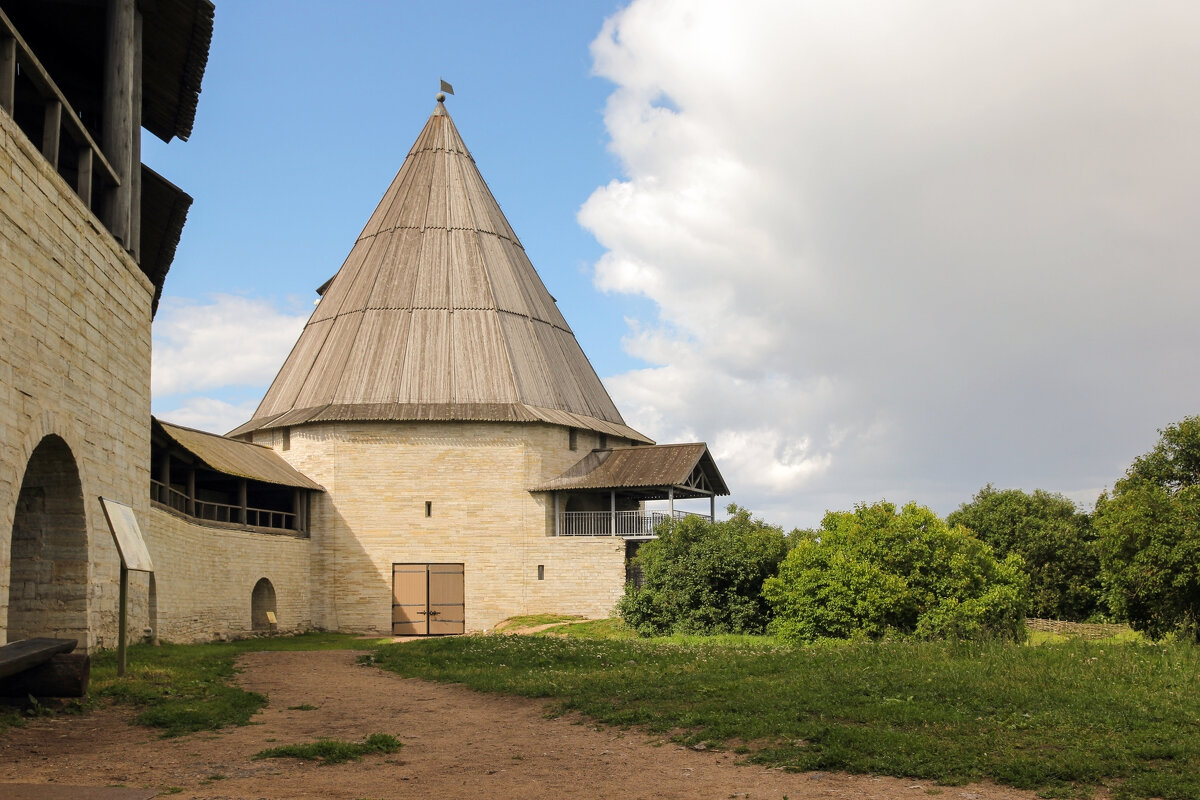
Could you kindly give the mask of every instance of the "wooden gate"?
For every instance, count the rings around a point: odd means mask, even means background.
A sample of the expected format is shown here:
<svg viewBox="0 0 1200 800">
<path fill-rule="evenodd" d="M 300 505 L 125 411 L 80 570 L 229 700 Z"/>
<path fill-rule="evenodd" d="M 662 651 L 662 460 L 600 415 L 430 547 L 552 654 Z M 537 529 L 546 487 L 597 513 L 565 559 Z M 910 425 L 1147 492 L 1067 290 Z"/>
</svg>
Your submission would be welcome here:
<svg viewBox="0 0 1200 800">
<path fill-rule="evenodd" d="M 422 635 L 461 634 L 465 631 L 464 564 L 393 564 L 393 600 L 392 629 L 393 635 Z"/>
</svg>

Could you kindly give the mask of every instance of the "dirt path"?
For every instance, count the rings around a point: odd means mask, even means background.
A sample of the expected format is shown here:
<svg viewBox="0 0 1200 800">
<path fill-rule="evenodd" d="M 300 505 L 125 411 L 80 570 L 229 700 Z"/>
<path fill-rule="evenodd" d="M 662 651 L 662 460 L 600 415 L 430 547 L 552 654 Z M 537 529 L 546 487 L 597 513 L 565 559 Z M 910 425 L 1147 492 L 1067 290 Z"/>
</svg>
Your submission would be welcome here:
<svg viewBox="0 0 1200 800">
<path fill-rule="evenodd" d="M 63 716 L 38 720 L 0 735 L 0 798 L 4 782 L 143 787 L 173 792 L 179 798 L 322 798 L 326 800 L 377 798 L 482 798 L 536 800 L 555 798 L 755 798 L 899 800 L 938 796 L 947 800 L 1033 800 L 1035 794 L 994 786 L 938 787 L 929 782 L 824 773 L 793 774 L 738 764 L 733 753 L 697 752 L 632 731 L 602 729 L 578 720 L 545 718 L 543 702 L 476 693 L 459 686 L 427 683 L 355 664 L 356 653 L 336 652 L 264 652 L 245 655 L 240 682 L 247 688 L 268 694 L 271 702 L 250 726 L 163 740 L 150 730 L 129 725 L 130 711 L 110 708 L 81 717 Z M 405 744 L 397 754 L 369 756 L 358 763 L 328 766 L 290 760 L 251 760 L 252 754 L 271 746 L 328 737 L 357 741 L 372 733 L 393 733 Z M 317 710 L 297 710 L 300 705 L 318 706 Z"/>
</svg>

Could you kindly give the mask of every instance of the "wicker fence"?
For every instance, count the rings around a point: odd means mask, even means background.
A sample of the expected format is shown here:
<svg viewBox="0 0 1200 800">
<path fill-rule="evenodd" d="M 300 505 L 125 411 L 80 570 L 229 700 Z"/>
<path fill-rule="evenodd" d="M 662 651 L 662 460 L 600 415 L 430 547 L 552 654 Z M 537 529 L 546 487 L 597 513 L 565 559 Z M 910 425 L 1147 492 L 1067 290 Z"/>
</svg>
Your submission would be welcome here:
<svg viewBox="0 0 1200 800">
<path fill-rule="evenodd" d="M 1129 631 L 1129 626 L 1122 624 L 1103 624 L 1079 623 L 1045 619 L 1027 618 L 1026 622 L 1029 628 L 1033 630 L 1044 631 L 1066 636 L 1088 639 L 1101 639 L 1113 637 Z"/>
</svg>

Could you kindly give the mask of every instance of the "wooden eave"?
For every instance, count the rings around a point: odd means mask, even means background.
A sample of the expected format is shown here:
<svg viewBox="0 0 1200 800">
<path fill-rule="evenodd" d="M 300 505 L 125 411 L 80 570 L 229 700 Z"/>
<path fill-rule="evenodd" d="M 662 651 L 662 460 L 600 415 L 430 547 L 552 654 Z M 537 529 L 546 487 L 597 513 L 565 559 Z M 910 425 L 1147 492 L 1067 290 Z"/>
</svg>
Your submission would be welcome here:
<svg viewBox="0 0 1200 800">
<path fill-rule="evenodd" d="M 729 491 L 705 443 L 689 443 L 648 446 L 623 447 L 593 450 L 556 479 L 530 489 L 539 492 L 568 491 L 616 491 L 648 499 L 662 499 L 670 494 L 677 498 L 727 496 Z"/>
<path fill-rule="evenodd" d="M 273 450 L 266 447 L 164 422 L 152 417 L 152 431 L 161 434 L 198 460 L 216 472 L 275 485 L 318 491 L 325 491 L 322 487 L 295 469 Z"/>
</svg>

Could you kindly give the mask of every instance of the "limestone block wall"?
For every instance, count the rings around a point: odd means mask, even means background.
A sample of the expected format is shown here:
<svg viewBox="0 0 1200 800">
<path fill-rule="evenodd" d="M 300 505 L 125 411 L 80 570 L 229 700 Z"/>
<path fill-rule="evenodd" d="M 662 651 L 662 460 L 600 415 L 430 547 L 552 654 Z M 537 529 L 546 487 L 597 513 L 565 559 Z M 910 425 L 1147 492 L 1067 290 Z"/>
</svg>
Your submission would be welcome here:
<svg viewBox="0 0 1200 800">
<path fill-rule="evenodd" d="M 253 634 L 251 597 L 257 582 L 266 577 L 274 591 L 278 631 L 304 631 L 312 628 L 311 601 L 310 540 L 287 535 L 200 525 L 155 506 L 140 523 L 155 567 L 152 603 L 149 587 L 142 589 L 152 613 L 146 627 L 154 628 L 160 640 L 182 642 L 210 640 L 219 635 L 235 638 Z"/>
<path fill-rule="evenodd" d="M 12 569 L 12 532 L 26 467 L 40 442 L 63 443 L 79 473 L 80 521 L 86 560 L 74 559 L 69 569 L 35 564 L 19 576 L 18 603 L 36 612 L 24 622 L 45 634 L 78 637 L 84 648 L 115 645 L 119 562 L 97 498 L 102 494 L 131 505 L 142 518 L 148 509 L 151 315 L 152 285 L 6 113 L 0 112 L 0 641 L 7 641 Z M 46 502 L 58 508 L 60 487 L 31 485 L 26 493 L 28 508 Z M 131 627 L 140 628 L 147 609 L 134 606 Z M 43 548 L 30 558 L 54 560 L 56 548 Z M 34 574 L 56 575 L 50 582 L 25 578 Z M 35 520 L 31 531 L 46 527 Z"/>
<path fill-rule="evenodd" d="M 284 451 L 281 437 L 265 431 L 255 435 L 256 442 L 278 446 L 283 457 L 327 490 L 314 499 L 310 523 L 313 533 L 314 625 L 329 629 L 376 632 L 390 631 L 393 563 L 464 563 L 466 630 L 484 630 L 510 615 L 540 612 L 576 613 L 599 617 L 610 613 L 624 585 L 624 542 L 619 539 L 553 538 L 552 503 L 547 496 L 529 493 L 528 488 L 556 476 L 587 453 L 568 449 L 568 429 L 555 425 L 466 422 L 328 422 L 291 428 Z"/>
</svg>

